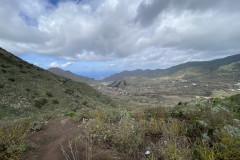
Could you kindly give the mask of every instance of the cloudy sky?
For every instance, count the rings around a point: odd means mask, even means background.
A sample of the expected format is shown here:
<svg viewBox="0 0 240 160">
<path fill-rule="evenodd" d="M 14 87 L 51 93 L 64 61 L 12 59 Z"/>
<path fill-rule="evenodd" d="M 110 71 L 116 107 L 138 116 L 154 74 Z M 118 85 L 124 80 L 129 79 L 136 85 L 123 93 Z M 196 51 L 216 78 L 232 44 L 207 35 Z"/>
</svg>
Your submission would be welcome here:
<svg viewBox="0 0 240 160">
<path fill-rule="evenodd" d="M 110 74 L 124 70 L 165 68 L 188 61 L 209 60 L 226 56 L 240 53 L 240 0 L 0 0 L 0 46 L 27 61 L 37 65 L 43 68 L 58 67 L 83 75 L 96 78 L 108 76 Z"/>
</svg>

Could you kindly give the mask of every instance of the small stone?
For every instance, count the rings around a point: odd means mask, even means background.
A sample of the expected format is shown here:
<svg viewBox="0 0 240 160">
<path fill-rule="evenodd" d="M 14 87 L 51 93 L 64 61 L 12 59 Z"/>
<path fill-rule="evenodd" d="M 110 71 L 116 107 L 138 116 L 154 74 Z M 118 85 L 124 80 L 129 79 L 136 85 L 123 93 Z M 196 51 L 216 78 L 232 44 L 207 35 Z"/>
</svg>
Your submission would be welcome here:
<svg viewBox="0 0 240 160">
<path fill-rule="evenodd" d="M 149 155 L 150 153 L 150 151 L 146 151 L 145 154 L 145 155 Z"/>
</svg>

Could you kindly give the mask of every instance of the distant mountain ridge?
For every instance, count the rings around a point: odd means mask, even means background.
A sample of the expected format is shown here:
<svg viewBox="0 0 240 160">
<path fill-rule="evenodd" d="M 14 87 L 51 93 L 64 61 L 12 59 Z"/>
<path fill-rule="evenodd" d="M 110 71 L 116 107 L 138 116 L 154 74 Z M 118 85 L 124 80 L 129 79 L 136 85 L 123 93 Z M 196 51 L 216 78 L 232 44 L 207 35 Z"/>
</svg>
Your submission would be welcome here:
<svg viewBox="0 0 240 160">
<path fill-rule="evenodd" d="M 50 68 L 47 70 L 57 75 L 67 78 L 71 79 L 78 82 L 90 83 L 96 81 L 92 78 L 90 78 L 78 75 L 71 72 L 67 70 L 63 70 L 63 69 L 56 67 L 52 67 L 54 68 Z"/>
<path fill-rule="evenodd" d="M 181 74 L 186 76 L 190 76 L 190 72 L 199 75 L 208 75 L 210 78 L 214 73 L 214 71 L 218 70 L 218 68 L 225 65 L 229 65 L 232 63 L 239 62 L 240 60 L 240 54 L 236 54 L 238 55 L 229 56 L 224 58 L 212 60 L 210 61 L 205 61 L 189 62 L 177 65 L 166 69 L 162 69 L 150 70 L 151 69 L 143 70 L 139 69 L 132 71 L 125 71 L 118 73 L 112 75 L 103 79 L 103 81 L 115 81 L 124 79 L 132 77 L 141 77 L 154 78 L 167 76 L 180 75 L 181 72 Z"/>
</svg>

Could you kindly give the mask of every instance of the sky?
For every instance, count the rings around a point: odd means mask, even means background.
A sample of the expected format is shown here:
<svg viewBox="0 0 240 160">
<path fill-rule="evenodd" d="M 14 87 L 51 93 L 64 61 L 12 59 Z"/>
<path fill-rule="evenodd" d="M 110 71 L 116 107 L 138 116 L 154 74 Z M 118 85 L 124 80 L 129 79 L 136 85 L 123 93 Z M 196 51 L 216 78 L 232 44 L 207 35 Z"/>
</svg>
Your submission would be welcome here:
<svg viewBox="0 0 240 160">
<path fill-rule="evenodd" d="M 65 70 L 69 70 L 77 74 L 94 78 L 98 78 L 105 77 L 124 70 L 167 68 L 184 62 L 210 60 L 240 53 L 240 0 L 20 0 L 0 0 L 0 46 L 27 61 L 46 69 L 50 67 L 59 67 Z"/>
</svg>

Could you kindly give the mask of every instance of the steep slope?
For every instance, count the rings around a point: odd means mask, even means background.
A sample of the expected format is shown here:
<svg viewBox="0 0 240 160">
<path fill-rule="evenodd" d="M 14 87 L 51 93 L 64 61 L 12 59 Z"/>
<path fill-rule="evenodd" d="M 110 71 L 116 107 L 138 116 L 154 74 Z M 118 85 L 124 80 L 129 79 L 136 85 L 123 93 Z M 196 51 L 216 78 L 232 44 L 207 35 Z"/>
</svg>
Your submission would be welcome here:
<svg viewBox="0 0 240 160">
<path fill-rule="evenodd" d="M 94 82 L 94 79 L 78 75 L 75 74 L 67 70 L 67 71 L 61 69 L 56 67 L 52 68 L 50 68 L 47 70 L 57 75 L 67 78 L 71 79 L 75 81 L 80 82 L 89 83 Z"/>
<path fill-rule="evenodd" d="M 47 112 L 58 109 L 62 108 L 62 111 L 69 109 L 80 108 L 85 107 L 92 107 L 96 105 L 105 106 L 103 105 L 108 104 L 112 101 L 109 98 L 103 95 L 91 87 L 84 83 L 76 82 L 66 78 L 60 77 L 50 72 L 28 63 L 8 52 L 1 48 L 0 49 L 0 107 L 0 119 L 6 117 L 22 117 L 29 116 L 41 112 Z"/>
<path fill-rule="evenodd" d="M 189 78 L 197 76 L 204 76 L 210 78 L 216 78 L 216 76 L 220 76 L 213 73 L 220 68 L 219 67 L 240 61 L 240 54 L 236 55 L 230 56 L 225 58 L 213 60 L 212 61 L 194 62 L 189 62 L 175 66 L 171 67 L 167 69 L 146 70 L 140 70 L 140 69 L 132 71 L 124 71 L 110 76 L 105 78 L 104 81 L 115 81 L 120 79 L 124 79 L 130 77 L 143 77 L 154 78 L 168 76 L 176 76 L 181 75 L 181 77 L 185 76 Z"/>
</svg>

